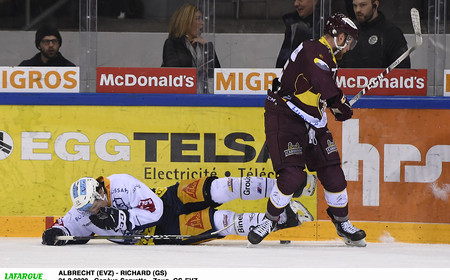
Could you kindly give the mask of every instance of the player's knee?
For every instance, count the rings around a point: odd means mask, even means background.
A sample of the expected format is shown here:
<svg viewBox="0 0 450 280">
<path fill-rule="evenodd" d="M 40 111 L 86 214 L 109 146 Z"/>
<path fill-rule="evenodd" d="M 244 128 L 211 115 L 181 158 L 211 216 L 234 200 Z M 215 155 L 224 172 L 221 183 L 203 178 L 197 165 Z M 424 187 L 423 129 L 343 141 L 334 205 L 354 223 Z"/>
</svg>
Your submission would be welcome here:
<svg viewBox="0 0 450 280">
<path fill-rule="evenodd" d="M 210 177 L 207 177 L 203 185 L 203 192 L 205 199 L 205 201 L 211 204 L 211 206 L 217 206 L 221 204 L 213 200 L 212 195 L 211 187 L 213 182 L 214 181 L 220 178 L 213 176 Z"/>
<path fill-rule="evenodd" d="M 304 185 L 304 181 L 306 177 L 306 172 L 300 167 L 287 167 L 278 172 L 277 177 L 277 182 L 278 188 L 282 193 L 287 194 L 292 194 L 298 190 Z"/>
<path fill-rule="evenodd" d="M 320 169 L 318 170 L 317 171 L 318 178 L 326 191 L 330 192 L 335 193 L 341 192 L 346 189 L 347 185 L 347 182 L 344 175 L 343 171 L 339 165 L 331 165 L 333 166 L 328 166 Z"/>
</svg>

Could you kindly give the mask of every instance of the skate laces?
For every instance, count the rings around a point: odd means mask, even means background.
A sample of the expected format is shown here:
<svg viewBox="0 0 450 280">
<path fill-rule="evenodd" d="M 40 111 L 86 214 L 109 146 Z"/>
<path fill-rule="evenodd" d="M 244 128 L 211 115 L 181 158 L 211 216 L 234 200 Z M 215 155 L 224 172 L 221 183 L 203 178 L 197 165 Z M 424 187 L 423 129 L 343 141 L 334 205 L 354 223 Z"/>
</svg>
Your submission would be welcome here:
<svg viewBox="0 0 450 280">
<path fill-rule="evenodd" d="M 350 222 L 351 221 L 345 221 L 347 222 L 342 222 L 340 223 L 342 230 L 348 233 L 353 234 L 359 231 L 360 229 L 357 228 L 353 226 Z"/>
<path fill-rule="evenodd" d="M 260 236 L 264 237 L 270 233 L 272 231 L 274 222 L 266 218 L 262 221 L 263 222 L 255 227 L 254 232 Z"/>
</svg>

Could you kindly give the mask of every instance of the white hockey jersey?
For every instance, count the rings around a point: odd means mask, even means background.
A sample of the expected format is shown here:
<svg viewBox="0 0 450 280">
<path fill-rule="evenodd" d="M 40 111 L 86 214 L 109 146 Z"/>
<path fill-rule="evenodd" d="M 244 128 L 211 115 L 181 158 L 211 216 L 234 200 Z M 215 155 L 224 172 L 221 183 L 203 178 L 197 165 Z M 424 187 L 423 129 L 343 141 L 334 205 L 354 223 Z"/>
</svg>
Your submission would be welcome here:
<svg viewBox="0 0 450 280">
<path fill-rule="evenodd" d="M 108 200 L 108 206 L 123 210 L 128 210 L 133 231 L 141 230 L 152 226 L 157 225 L 163 214 L 163 201 L 146 185 L 130 175 L 126 174 L 115 174 L 105 178 L 101 177 L 96 180 L 104 180 L 105 186 L 107 190 Z M 99 228 L 92 223 L 89 218 L 89 214 L 78 211 L 76 208 L 72 207 L 64 217 L 58 219 L 54 226 L 62 229 L 66 235 L 79 236 L 88 236 L 94 233 L 98 235 L 126 235 L 125 231 L 106 230 Z M 125 240 L 115 240 L 119 242 Z"/>
</svg>

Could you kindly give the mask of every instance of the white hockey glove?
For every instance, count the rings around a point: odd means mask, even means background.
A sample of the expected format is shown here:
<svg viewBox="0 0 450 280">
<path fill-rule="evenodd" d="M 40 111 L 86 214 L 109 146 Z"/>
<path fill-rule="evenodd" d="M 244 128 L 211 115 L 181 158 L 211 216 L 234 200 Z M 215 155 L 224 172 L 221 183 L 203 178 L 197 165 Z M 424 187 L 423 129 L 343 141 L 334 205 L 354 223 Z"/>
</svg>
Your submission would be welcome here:
<svg viewBox="0 0 450 280">
<path fill-rule="evenodd" d="M 91 215 L 89 218 L 93 224 L 100 228 L 107 230 L 116 230 L 114 231 L 123 230 L 131 230 L 131 223 L 129 220 L 129 212 L 126 210 L 121 210 L 111 207 L 101 207 L 99 213 L 95 215 Z"/>
</svg>

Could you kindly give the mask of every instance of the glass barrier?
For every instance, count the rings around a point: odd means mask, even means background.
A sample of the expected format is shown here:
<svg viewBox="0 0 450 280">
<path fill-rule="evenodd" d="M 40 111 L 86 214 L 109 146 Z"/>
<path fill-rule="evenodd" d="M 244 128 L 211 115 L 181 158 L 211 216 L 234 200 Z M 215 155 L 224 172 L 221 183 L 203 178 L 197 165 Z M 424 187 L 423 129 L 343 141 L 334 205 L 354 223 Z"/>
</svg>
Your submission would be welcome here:
<svg viewBox="0 0 450 280">
<path fill-rule="evenodd" d="M 17 66 L 24 60 L 32 57 L 38 52 L 35 46 L 35 33 L 38 27 L 45 23 L 53 24 L 59 28 L 63 40 L 60 51 L 69 60 L 80 67 L 81 92 L 96 92 L 96 67 L 141 67 L 158 68 L 163 65 L 164 44 L 168 38 L 171 18 L 184 3 L 192 3 L 201 14 L 198 23 L 202 25 L 201 37 L 210 43 L 201 50 L 196 47 L 188 51 L 197 55 L 191 62 L 197 69 L 199 85 L 197 93 L 212 93 L 212 71 L 219 66 L 223 68 L 275 68 L 284 37 L 285 27 L 282 15 L 295 12 L 294 0 L 194 0 L 190 1 L 178 0 L 46 0 L 0 0 L 0 32 L 2 39 L 0 58 L 0 66 Z M 420 12 L 424 44 L 411 55 L 411 68 L 427 69 L 428 87 L 427 94 L 431 96 L 442 96 L 444 83 L 444 69 L 450 69 L 450 51 L 446 49 L 450 39 L 449 5 L 446 0 L 404 0 L 392 1 L 374 0 L 387 19 L 400 28 L 404 33 L 410 47 L 415 42 L 410 16 L 410 9 L 415 6 Z M 323 33 L 323 28 L 328 16 L 335 12 L 342 12 L 351 16 L 353 11 L 352 0 L 303 0 L 297 2 L 314 2 L 312 17 L 312 38 L 319 38 Z"/>
</svg>

